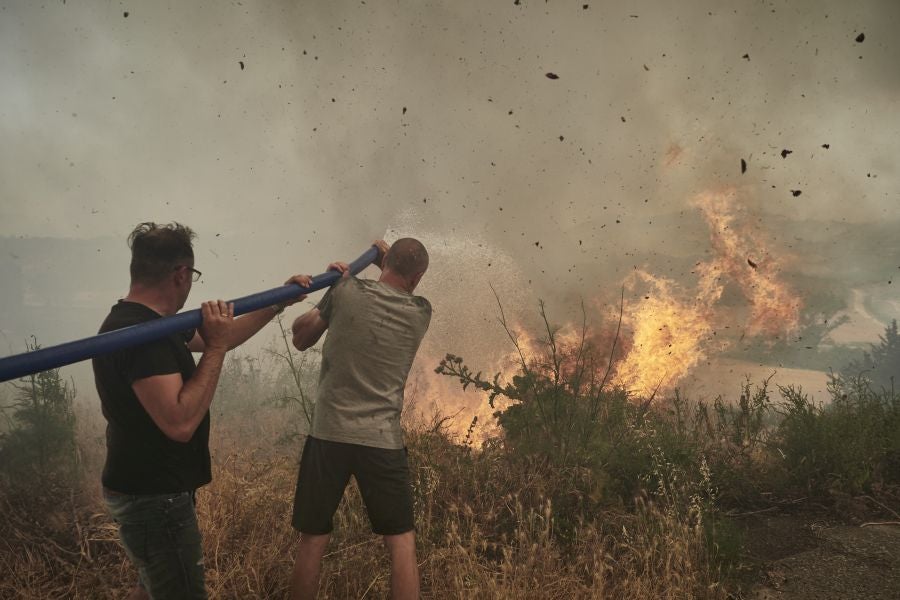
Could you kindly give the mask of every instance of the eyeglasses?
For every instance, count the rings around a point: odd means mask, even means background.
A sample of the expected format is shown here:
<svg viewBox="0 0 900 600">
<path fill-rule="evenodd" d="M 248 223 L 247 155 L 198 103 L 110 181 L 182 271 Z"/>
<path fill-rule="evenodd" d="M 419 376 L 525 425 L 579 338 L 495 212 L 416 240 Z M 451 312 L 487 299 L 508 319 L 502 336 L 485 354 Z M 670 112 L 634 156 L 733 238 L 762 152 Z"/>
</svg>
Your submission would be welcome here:
<svg viewBox="0 0 900 600">
<path fill-rule="evenodd" d="M 192 273 L 192 282 L 198 282 L 202 276 L 201 272 L 193 268 L 186 265 L 180 265 L 175 267 L 175 270 L 178 270 L 180 268 L 184 268 L 190 270 Z"/>
</svg>

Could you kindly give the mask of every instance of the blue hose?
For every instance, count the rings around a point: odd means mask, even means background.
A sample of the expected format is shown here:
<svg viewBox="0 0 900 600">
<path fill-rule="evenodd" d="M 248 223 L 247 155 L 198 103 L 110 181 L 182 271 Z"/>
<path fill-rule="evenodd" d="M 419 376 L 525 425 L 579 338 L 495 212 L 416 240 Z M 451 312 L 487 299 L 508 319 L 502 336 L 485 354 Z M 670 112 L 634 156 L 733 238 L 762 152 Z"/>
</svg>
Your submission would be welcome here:
<svg viewBox="0 0 900 600">
<path fill-rule="evenodd" d="M 199 327 L 202 321 L 200 308 L 86 338 L 0 359 L 0 383 L 20 377 L 74 363 L 125 348 L 150 342 L 174 333 Z M 304 288 L 296 284 L 290 284 L 233 300 L 235 316 L 243 314 L 295 298 L 301 295 L 329 287 L 340 278 L 341 273 L 330 271 L 313 277 L 309 288 Z M 350 264 L 350 272 L 355 275 L 374 262 L 378 254 L 377 248 L 373 246 Z"/>
</svg>

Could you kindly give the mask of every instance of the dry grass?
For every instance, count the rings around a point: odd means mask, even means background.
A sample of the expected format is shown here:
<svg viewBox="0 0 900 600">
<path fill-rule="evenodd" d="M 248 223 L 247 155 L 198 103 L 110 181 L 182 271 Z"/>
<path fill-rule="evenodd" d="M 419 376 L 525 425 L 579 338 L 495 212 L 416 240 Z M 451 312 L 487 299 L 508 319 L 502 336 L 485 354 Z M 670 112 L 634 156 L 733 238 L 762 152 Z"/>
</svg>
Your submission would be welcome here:
<svg viewBox="0 0 900 600">
<path fill-rule="evenodd" d="M 424 598 L 719 598 L 725 596 L 709 563 L 701 525 L 693 515 L 643 498 L 631 510 L 602 508 L 587 497 L 565 502 L 567 508 L 558 510 L 551 498 L 567 498 L 568 473 L 560 473 L 540 464 L 517 461 L 497 447 L 478 452 L 453 444 L 440 429 L 411 432 L 408 439 L 415 490 L 422 593 Z M 285 598 L 297 537 L 289 525 L 296 473 L 298 443 L 287 447 L 274 444 L 281 419 L 278 408 L 258 410 L 251 426 L 246 419 L 219 419 L 214 430 L 214 482 L 198 493 L 198 510 L 203 531 L 208 591 L 213 598 Z M 97 482 L 103 450 L 97 448 L 97 429 L 82 428 L 83 485 L 68 488 L 35 481 L 30 496 L 4 489 L 0 533 L 0 598 L 123 598 L 136 576 L 117 542 L 116 531 L 104 512 Z M 336 516 L 336 530 L 323 567 L 320 598 L 383 598 L 389 595 L 389 566 L 380 539 L 372 535 L 358 491 L 351 485 Z"/>
</svg>

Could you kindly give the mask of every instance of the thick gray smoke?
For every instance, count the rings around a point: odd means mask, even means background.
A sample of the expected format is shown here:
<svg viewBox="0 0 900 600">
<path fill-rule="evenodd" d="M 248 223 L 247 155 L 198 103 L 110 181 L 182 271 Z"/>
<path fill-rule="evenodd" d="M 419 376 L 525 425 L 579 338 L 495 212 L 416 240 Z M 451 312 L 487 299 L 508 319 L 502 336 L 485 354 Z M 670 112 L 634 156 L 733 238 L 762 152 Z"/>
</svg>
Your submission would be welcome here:
<svg viewBox="0 0 900 600">
<path fill-rule="evenodd" d="M 897 315 L 890 282 L 896 274 L 900 137 L 900 3 L 884 1 L 699 2 L 502 1 L 278 2 L 246 0 L 230 4 L 0 1 L 0 195 L 0 275 L 4 276 L 0 325 L 11 353 L 30 332 L 49 344 L 92 333 L 108 305 L 127 290 L 125 236 L 138 220 L 183 221 L 199 231 L 197 267 L 205 273 L 193 301 L 209 296 L 232 297 L 273 286 L 294 272 L 319 272 L 332 258 L 353 258 L 378 236 L 417 235 L 430 242 L 439 261 L 422 288 L 437 308 L 432 344 L 463 355 L 497 333 L 491 283 L 518 314 L 532 313 L 539 296 L 563 319 L 582 298 L 613 301 L 626 274 L 637 267 L 690 284 L 692 266 L 711 252 L 708 229 L 689 200 L 700 191 L 736 186 L 742 217 L 759 229 L 761 246 L 788 259 L 786 276 L 813 309 L 823 289 L 840 298 L 821 310 L 834 313 L 856 288 L 881 322 Z"/>
</svg>

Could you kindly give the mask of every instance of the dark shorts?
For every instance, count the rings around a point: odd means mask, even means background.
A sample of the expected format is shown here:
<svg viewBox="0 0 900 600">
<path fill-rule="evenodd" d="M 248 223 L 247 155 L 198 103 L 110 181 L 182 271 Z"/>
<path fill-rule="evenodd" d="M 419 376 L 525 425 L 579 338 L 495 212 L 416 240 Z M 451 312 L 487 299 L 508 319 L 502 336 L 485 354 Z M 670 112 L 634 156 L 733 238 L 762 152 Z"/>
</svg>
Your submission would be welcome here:
<svg viewBox="0 0 900 600">
<path fill-rule="evenodd" d="M 369 517 L 373 532 L 379 535 L 396 535 L 414 530 L 413 503 L 406 449 L 385 449 L 318 439 L 308 436 L 302 453 L 294 505 L 292 526 L 302 533 L 317 535 L 330 533 L 333 529 L 333 517 L 351 475 L 355 477 Z"/>
<path fill-rule="evenodd" d="M 104 490 L 104 499 L 111 515 L 119 526 L 119 535 L 127 553 L 138 570 L 141 584 L 153 599 L 206 599 L 201 538 L 195 511 L 193 493 L 189 492 L 157 495 L 127 495 Z"/>
</svg>

